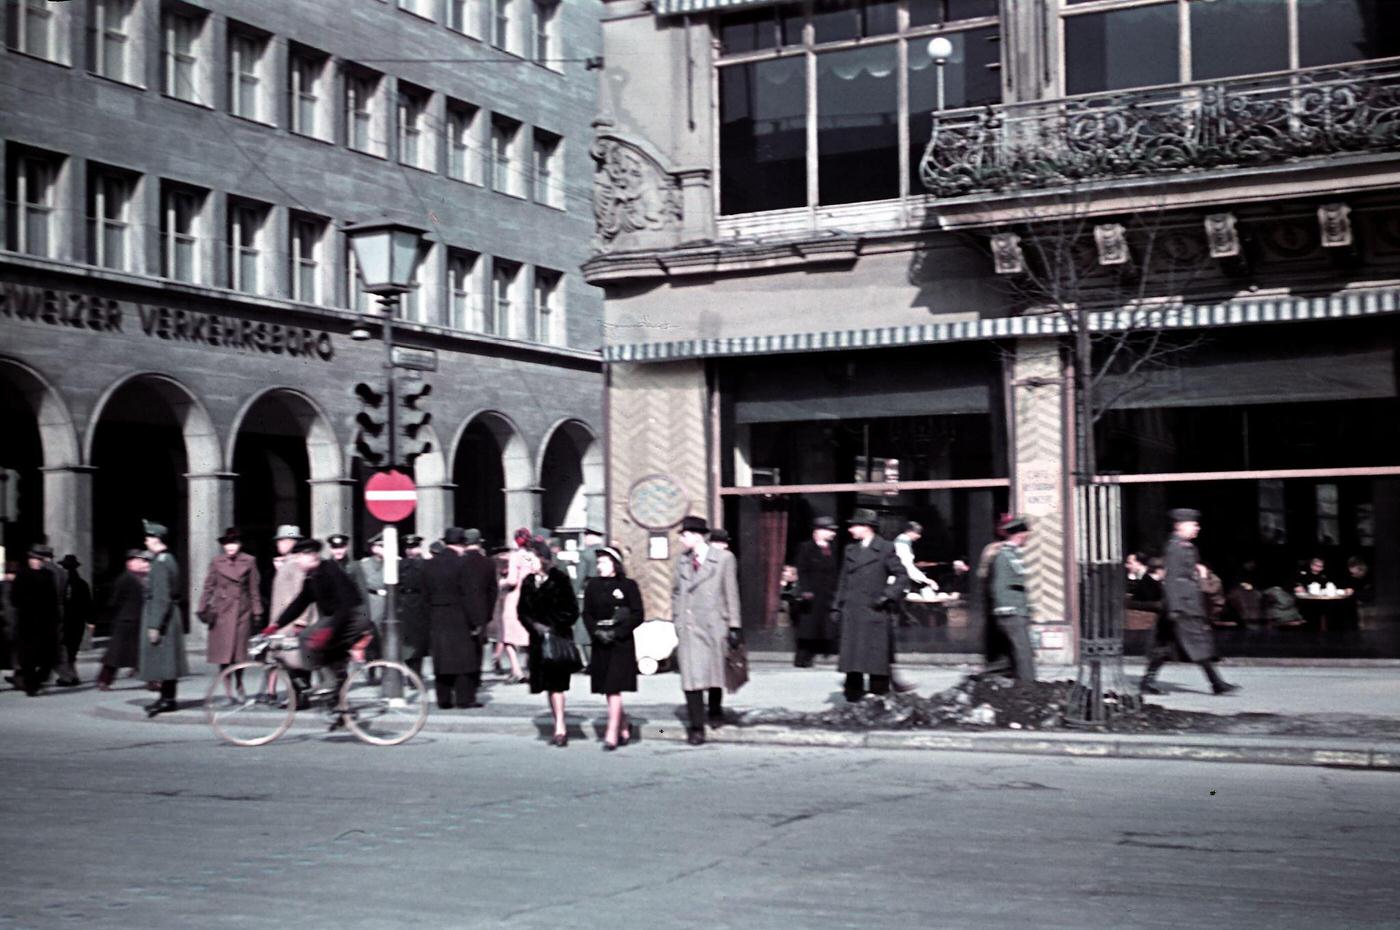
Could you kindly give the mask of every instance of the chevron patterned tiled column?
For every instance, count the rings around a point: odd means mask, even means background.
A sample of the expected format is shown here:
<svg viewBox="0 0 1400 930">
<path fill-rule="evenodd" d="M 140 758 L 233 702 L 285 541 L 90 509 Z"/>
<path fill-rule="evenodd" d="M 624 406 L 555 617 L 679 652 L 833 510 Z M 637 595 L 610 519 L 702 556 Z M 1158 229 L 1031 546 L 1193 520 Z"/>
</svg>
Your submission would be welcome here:
<svg viewBox="0 0 1400 930">
<path fill-rule="evenodd" d="M 1067 434 L 1064 416 L 1067 382 L 1057 339 L 1021 339 L 1016 346 L 1011 389 L 1015 456 L 1014 509 L 1033 518 L 1033 530 L 1027 546 L 1031 601 L 1034 613 L 1033 637 L 1037 647 L 1037 662 L 1045 664 L 1073 664 L 1075 646 L 1067 582 L 1070 548 L 1066 537 L 1068 500 L 1065 461 Z"/>
<path fill-rule="evenodd" d="M 640 583 L 648 618 L 670 618 L 671 568 L 675 557 L 676 535 L 669 531 L 670 557 L 664 561 L 648 559 L 649 537 L 656 531 L 638 523 L 629 506 L 629 494 L 639 480 L 659 475 L 680 487 L 684 513 L 707 515 L 708 467 L 705 367 L 701 361 L 640 364 L 615 363 L 611 366 L 608 399 L 609 439 L 609 521 L 612 536 L 626 548 L 629 574 Z"/>
</svg>

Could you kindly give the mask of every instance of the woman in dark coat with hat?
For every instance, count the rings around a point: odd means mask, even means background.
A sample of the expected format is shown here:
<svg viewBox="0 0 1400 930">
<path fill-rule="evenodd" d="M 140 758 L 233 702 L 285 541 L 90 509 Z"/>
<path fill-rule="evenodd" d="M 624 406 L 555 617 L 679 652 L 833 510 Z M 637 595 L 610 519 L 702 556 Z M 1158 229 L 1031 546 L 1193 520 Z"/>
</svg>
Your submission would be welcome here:
<svg viewBox="0 0 1400 930">
<path fill-rule="evenodd" d="M 242 551 L 241 537 L 237 528 L 228 528 L 218 539 L 224 551 L 212 560 L 206 573 L 197 615 L 209 627 L 206 654 L 207 661 L 222 668 L 248 660 L 247 643 L 253 629 L 261 627 L 263 608 L 260 595 L 259 574 L 254 557 Z"/>
<path fill-rule="evenodd" d="M 839 568 L 835 552 L 836 522 L 832 517 L 821 516 L 816 518 L 811 538 L 799 546 L 794 563 L 797 574 L 797 601 L 793 610 L 796 642 L 794 665 L 798 667 L 811 667 L 815 653 L 830 654 L 833 648 L 832 643 L 837 637 L 837 627 L 831 620 L 831 607 L 837 586 Z"/>
<path fill-rule="evenodd" d="M 580 611 L 570 577 L 562 570 L 553 566 L 553 555 L 547 544 L 536 540 L 528 544 L 525 550 L 525 564 L 528 571 L 521 584 L 518 610 L 520 619 L 530 635 L 528 670 L 530 693 L 547 693 L 554 724 L 553 744 L 560 747 L 567 746 L 567 729 L 565 717 L 565 693 L 569 689 L 572 672 L 548 668 L 542 660 L 542 651 L 545 634 L 551 634 L 572 641 L 572 629 Z"/>
<path fill-rule="evenodd" d="M 104 691 L 110 690 L 119 668 L 135 668 L 139 665 L 140 651 L 141 615 L 145 594 L 145 579 L 150 567 L 150 553 L 140 549 L 133 549 L 126 552 L 125 571 L 113 584 L 106 606 L 110 627 L 108 645 L 102 659 L 102 667 L 97 678 L 97 688 Z"/>
<path fill-rule="evenodd" d="M 645 618 L 641 594 L 636 582 L 625 576 L 620 553 L 609 547 L 599 547 L 595 552 L 597 574 L 584 582 L 582 618 L 593 645 L 589 666 L 592 693 L 606 695 L 607 721 L 603 747 L 609 751 L 628 743 L 633 735 L 630 720 L 624 721 L 622 693 L 637 691 L 637 658 L 632 633 Z"/>
</svg>

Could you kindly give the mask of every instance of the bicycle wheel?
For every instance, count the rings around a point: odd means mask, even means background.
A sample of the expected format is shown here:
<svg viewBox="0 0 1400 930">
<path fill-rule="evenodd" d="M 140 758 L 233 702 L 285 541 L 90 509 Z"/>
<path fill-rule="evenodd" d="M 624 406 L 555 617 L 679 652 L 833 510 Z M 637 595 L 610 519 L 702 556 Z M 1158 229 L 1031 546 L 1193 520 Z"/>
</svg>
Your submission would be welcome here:
<svg viewBox="0 0 1400 930">
<path fill-rule="evenodd" d="M 259 746 L 269 743 L 285 733 L 291 725 L 296 712 L 296 696 L 288 670 L 280 665 L 250 661 L 233 665 L 223 670 L 212 682 L 204 702 L 206 718 L 220 738 L 239 746 Z"/>
<path fill-rule="evenodd" d="M 360 740 L 374 745 L 391 746 L 406 742 L 421 730 L 428 714 L 422 678 L 401 663 L 377 660 L 353 668 L 342 689 L 341 700 L 346 725 Z M 401 684 L 400 695 L 386 696 L 386 685 L 392 685 L 396 677 Z"/>
</svg>

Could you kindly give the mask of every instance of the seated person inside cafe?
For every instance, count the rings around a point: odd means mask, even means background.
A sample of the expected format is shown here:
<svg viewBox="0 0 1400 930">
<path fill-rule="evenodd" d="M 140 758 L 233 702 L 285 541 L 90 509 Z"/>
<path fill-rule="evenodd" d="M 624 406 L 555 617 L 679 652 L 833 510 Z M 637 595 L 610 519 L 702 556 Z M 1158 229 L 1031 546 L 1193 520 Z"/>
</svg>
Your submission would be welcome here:
<svg viewBox="0 0 1400 930">
<path fill-rule="evenodd" d="M 373 628 L 367 616 L 359 590 L 349 575 L 321 557 L 322 544 L 319 540 L 303 538 L 294 543 L 291 553 L 306 574 L 301 593 L 262 631 L 265 636 L 292 622 L 314 603 L 319 618 L 298 635 L 309 667 L 330 669 L 335 675 L 337 691 L 345 678 L 347 660 L 352 657 L 362 661 L 365 649 L 373 638 Z"/>
<path fill-rule="evenodd" d="M 1331 582 L 1326 572 L 1324 559 L 1319 556 L 1314 556 L 1300 573 L 1294 589 L 1297 594 L 1310 593 L 1317 593 Z"/>
</svg>

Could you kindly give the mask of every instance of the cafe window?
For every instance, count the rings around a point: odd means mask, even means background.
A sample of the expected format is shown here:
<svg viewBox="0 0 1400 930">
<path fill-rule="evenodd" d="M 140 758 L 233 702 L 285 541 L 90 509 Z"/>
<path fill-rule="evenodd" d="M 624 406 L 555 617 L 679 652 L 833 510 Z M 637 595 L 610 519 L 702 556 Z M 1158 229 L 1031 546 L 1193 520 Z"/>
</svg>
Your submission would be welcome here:
<svg viewBox="0 0 1400 930">
<path fill-rule="evenodd" d="M 945 109 L 1001 101 L 1000 31 L 995 3 L 948 0 L 821 0 L 813 5 L 785 4 L 718 17 L 716 26 L 722 51 L 719 68 L 720 213 L 728 215 L 779 209 L 885 200 L 918 191 L 917 167 L 942 87 Z M 954 55 L 938 67 L 929 56 L 928 43 L 936 35 L 950 40 Z"/>
<path fill-rule="evenodd" d="M 1077 94 L 1283 71 L 1295 66 L 1309 67 L 1400 55 L 1400 15 L 1395 4 L 1366 0 L 1167 0 L 1157 3 L 1127 2 L 1094 4 L 1083 8 L 1073 0 L 1062 9 L 1065 93 Z"/>
</svg>

